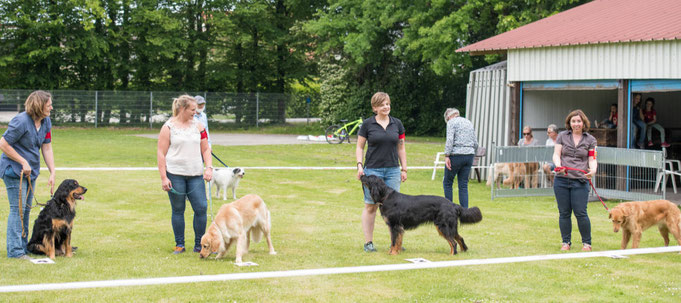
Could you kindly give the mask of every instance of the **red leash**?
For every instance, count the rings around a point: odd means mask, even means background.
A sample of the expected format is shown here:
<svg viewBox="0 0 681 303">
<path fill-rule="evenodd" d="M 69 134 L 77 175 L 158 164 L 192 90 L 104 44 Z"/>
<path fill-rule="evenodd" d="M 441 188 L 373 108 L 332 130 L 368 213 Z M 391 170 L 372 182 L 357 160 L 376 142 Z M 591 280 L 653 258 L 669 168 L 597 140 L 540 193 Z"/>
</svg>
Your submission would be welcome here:
<svg viewBox="0 0 681 303">
<path fill-rule="evenodd" d="M 588 180 L 591 187 L 596 195 L 599 199 L 606 210 L 607 211 L 609 211 L 608 207 L 606 205 L 603 200 L 598 194 L 590 178 Z M 564 170 L 565 172 L 565 174 L 567 174 L 567 170 L 572 170 L 581 172 L 585 174 L 587 174 L 587 172 L 583 170 L 570 167 L 557 167 L 553 170 Z"/>
</svg>

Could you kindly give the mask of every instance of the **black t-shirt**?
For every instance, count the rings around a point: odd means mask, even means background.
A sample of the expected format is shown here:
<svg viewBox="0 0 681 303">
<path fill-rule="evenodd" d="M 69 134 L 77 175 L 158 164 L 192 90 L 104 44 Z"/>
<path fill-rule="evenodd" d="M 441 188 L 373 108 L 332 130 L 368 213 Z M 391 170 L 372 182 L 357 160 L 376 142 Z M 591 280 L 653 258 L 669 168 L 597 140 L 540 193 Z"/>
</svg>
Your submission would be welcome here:
<svg viewBox="0 0 681 303">
<path fill-rule="evenodd" d="M 368 146 L 365 159 L 365 168 L 376 168 L 399 167 L 399 162 L 397 148 L 399 139 L 405 139 L 405 129 L 402 123 L 399 119 L 389 116 L 390 121 L 386 129 L 376 122 L 375 115 L 363 121 L 363 123 L 359 131 L 358 135 L 367 139 Z"/>
</svg>

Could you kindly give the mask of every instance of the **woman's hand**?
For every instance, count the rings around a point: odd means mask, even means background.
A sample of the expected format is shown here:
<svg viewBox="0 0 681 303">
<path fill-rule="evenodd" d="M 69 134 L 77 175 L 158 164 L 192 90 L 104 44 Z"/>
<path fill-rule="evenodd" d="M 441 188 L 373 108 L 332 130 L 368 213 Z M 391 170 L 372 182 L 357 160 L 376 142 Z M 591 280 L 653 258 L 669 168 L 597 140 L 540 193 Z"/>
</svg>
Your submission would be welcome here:
<svg viewBox="0 0 681 303">
<path fill-rule="evenodd" d="M 357 175 L 357 179 L 360 180 L 361 176 L 365 175 L 364 174 L 364 171 L 362 166 L 360 165 L 358 165 Z"/>
<path fill-rule="evenodd" d="M 54 193 L 55 175 L 54 173 L 51 173 L 49 178 L 48 179 L 48 184 L 50 187 L 50 192 L 52 196 Z"/>
<path fill-rule="evenodd" d="M 587 179 L 590 179 L 595 175 L 596 171 L 592 169 L 590 169 L 585 175 Z"/>
<path fill-rule="evenodd" d="M 211 181 L 212 177 L 213 169 L 212 167 L 207 167 L 204 172 L 203 180 L 204 179 L 206 181 Z"/>
<path fill-rule="evenodd" d="M 24 175 L 25 176 L 30 176 L 32 170 L 30 166 L 27 161 L 24 161 L 22 164 L 22 172 Z"/>
<path fill-rule="evenodd" d="M 447 170 L 451 170 L 451 161 L 449 157 L 447 156 L 445 156 L 445 168 L 446 166 Z"/>
<path fill-rule="evenodd" d="M 170 190 L 172 187 L 171 181 L 166 177 L 165 177 L 163 178 L 162 179 L 162 189 L 165 191 L 170 191 Z"/>
<path fill-rule="evenodd" d="M 401 182 L 405 182 L 407 179 L 407 172 L 406 170 L 402 170 L 401 173 Z"/>
</svg>

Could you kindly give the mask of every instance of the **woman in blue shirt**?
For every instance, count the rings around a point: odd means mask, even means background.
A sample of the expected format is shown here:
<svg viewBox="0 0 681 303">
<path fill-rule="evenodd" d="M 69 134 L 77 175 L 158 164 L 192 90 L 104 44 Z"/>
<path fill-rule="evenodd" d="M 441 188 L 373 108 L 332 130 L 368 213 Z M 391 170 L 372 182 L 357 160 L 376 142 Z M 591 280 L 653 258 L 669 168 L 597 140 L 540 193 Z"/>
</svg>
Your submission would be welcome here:
<svg viewBox="0 0 681 303">
<path fill-rule="evenodd" d="M 54 159 L 51 144 L 51 121 L 49 117 L 52 107 L 52 95 L 44 91 L 35 91 L 29 95 L 25 103 L 25 111 L 20 113 L 11 120 L 6 131 L 0 139 L 0 149 L 3 153 L 0 159 L 0 176 L 4 181 L 7 191 L 10 208 L 7 227 L 7 254 L 9 258 L 31 259 L 27 256 L 27 248 L 29 218 L 34 191 L 28 191 L 28 180 L 29 176 L 33 187 L 40 172 L 40 150 L 42 154 L 50 172 L 48 183 L 50 187 L 50 193 L 54 193 L 55 173 Z M 22 211 L 19 210 L 19 192 L 20 178 L 22 174 L 26 179 L 21 183 Z M 19 217 L 21 212 L 23 218 Z"/>
</svg>

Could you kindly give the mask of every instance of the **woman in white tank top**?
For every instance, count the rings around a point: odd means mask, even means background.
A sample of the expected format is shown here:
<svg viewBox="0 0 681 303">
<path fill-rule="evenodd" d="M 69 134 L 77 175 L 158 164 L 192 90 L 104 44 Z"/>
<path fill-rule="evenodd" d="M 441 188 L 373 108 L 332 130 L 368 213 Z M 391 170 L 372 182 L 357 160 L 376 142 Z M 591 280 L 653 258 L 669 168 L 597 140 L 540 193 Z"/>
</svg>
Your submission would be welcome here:
<svg viewBox="0 0 681 303">
<path fill-rule="evenodd" d="M 195 237 L 194 252 L 200 251 L 200 241 L 205 231 L 206 224 L 207 204 L 204 180 L 211 181 L 213 171 L 211 153 L 204 127 L 193 118 L 198 104 L 192 96 L 183 95 L 173 100 L 173 116 L 163 126 L 159 134 L 157 154 L 158 169 L 162 180 L 162 189 L 168 193 L 172 210 L 171 221 L 175 239 L 175 248 L 173 254 L 185 253 L 184 224 L 184 212 L 187 198 L 189 200 L 194 212 L 193 226 Z"/>
</svg>

